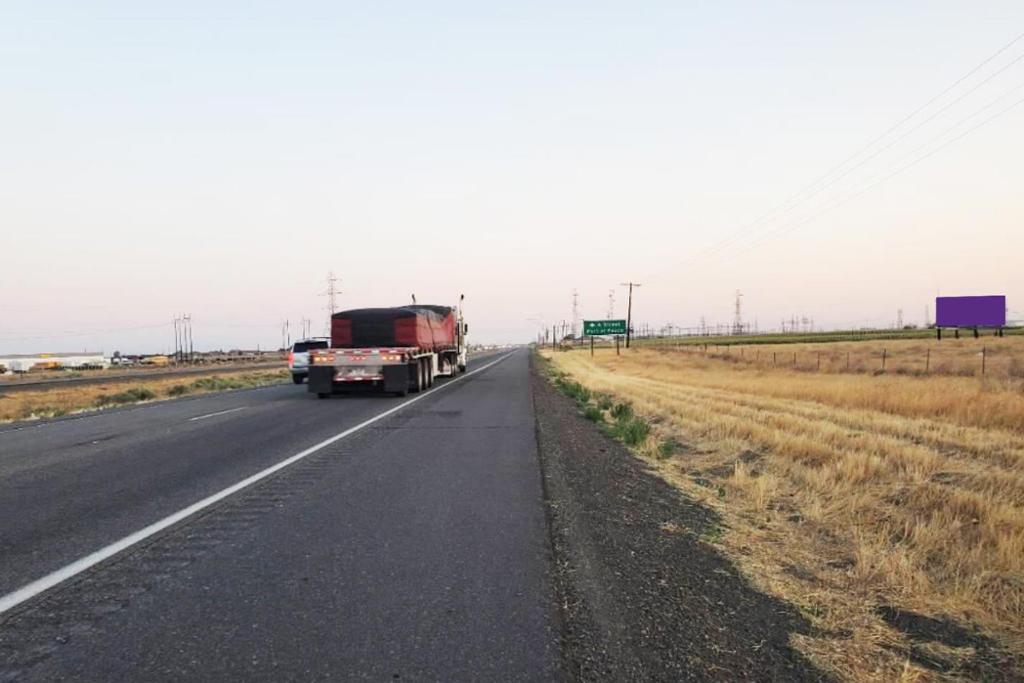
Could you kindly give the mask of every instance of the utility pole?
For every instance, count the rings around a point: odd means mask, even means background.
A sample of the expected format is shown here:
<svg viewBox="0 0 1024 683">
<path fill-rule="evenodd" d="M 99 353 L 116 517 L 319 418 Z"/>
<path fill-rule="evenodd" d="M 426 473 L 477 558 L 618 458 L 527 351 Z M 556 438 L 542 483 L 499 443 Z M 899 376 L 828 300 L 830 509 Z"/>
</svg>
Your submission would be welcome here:
<svg viewBox="0 0 1024 683">
<path fill-rule="evenodd" d="M 175 340 L 174 343 L 174 357 L 176 363 L 179 355 L 180 348 L 179 341 L 179 320 L 176 316 L 174 319 L 173 317 L 174 335 Z"/>
<path fill-rule="evenodd" d="M 578 291 L 574 288 L 572 295 L 572 323 L 571 330 L 573 339 L 577 338 L 578 323 L 579 313 L 578 315 L 579 307 L 579 298 Z"/>
<path fill-rule="evenodd" d="M 626 282 L 620 285 L 628 288 L 627 320 L 626 339 L 626 347 L 629 348 L 631 339 L 632 327 L 631 320 L 632 298 L 633 289 L 641 287 L 640 283 Z"/>
<path fill-rule="evenodd" d="M 192 334 L 192 323 L 191 314 L 182 316 L 185 322 L 185 328 L 187 332 L 188 361 L 191 363 L 194 362 L 194 350 Z"/>
</svg>

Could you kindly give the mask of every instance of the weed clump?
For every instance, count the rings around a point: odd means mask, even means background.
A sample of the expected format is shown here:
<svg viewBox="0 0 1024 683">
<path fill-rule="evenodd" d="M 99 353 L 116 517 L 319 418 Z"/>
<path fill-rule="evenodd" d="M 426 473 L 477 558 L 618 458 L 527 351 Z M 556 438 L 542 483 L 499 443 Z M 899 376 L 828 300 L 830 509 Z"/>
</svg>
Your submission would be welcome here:
<svg viewBox="0 0 1024 683">
<path fill-rule="evenodd" d="M 582 405 L 587 405 L 590 401 L 592 396 L 591 391 L 580 383 L 562 376 L 555 379 L 555 384 L 562 392 Z"/>
<path fill-rule="evenodd" d="M 613 418 L 617 420 L 624 420 L 633 417 L 633 411 L 632 406 L 628 403 L 618 403 L 613 406 L 610 411 Z"/>
<path fill-rule="evenodd" d="M 583 412 L 583 416 L 590 421 L 599 423 L 604 422 L 604 413 L 599 407 L 592 405 L 587 405 Z"/>
<path fill-rule="evenodd" d="M 152 399 L 156 397 L 156 393 L 147 387 L 134 387 L 124 391 L 112 394 L 101 396 L 96 400 L 96 405 L 100 407 L 133 403 Z"/>
<path fill-rule="evenodd" d="M 657 452 L 657 457 L 664 460 L 670 458 L 681 451 L 683 446 L 679 441 L 672 437 L 670 437 L 659 444 Z"/>
<path fill-rule="evenodd" d="M 614 436 L 622 440 L 626 445 L 633 446 L 638 446 L 645 440 L 650 433 L 651 426 L 645 421 L 639 418 L 630 415 L 629 417 L 617 419 L 612 427 L 611 431 Z"/>
</svg>

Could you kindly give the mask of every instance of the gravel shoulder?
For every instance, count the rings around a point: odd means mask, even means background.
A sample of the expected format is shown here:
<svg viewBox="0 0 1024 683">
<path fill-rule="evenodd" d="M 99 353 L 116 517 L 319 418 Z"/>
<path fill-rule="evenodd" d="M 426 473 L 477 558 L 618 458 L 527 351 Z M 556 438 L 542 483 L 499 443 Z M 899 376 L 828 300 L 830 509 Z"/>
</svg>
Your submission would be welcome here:
<svg viewBox="0 0 1024 683">
<path fill-rule="evenodd" d="M 720 522 L 713 512 L 683 497 L 625 449 L 579 415 L 574 403 L 556 391 L 533 363 L 531 381 L 537 425 L 537 435 L 555 564 L 556 584 L 563 628 L 563 668 L 570 680 L 818 681 L 827 678 L 790 645 L 791 634 L 808 633 L 810 626 L 791 605 L 753 589 L 726 557 L 700 538 L 715 534 Z"/>
</svg>

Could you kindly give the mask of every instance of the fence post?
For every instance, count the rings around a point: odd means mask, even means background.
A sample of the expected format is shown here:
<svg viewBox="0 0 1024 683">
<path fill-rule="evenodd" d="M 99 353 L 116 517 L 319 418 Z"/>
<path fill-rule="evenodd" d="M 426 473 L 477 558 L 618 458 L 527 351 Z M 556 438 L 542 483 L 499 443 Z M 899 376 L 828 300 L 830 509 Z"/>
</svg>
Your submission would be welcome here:
<svg viewBox="0 0 1024 683">
<path fill-rule="evenodd" d="M 983 346 L 982 351 L 982 375 L 984 376 L 986 373 L 986 347 Z"/>
<path fill-rule="evenodd" d="M 593 358 L 594 354 L 594 337 L 592 334 L 590 337 L 590 354 Z"/>
<path fill-rule="evenodd" d="M 926 352 L 926 364 L 925 373 L 928 374 L 930 370 L 930 348 L 928 348 Z"/>
<path fill-rule="evenodd" d="M 846 371 L 849 372 L 850 368 L 850 352 L 848 351 L 846 355 Z"/>
<path fill-rule="evenodd" d="M 883 348 L 882 361 L 881 370 L 883 371 L 885 370 L 887 354 L 887 349 Z"/>
<path fill-rule="evenodd" d="M 620 355 L 620 342 L 619 337 L 617 334 L 615 337 L 615 342 L 616 356 Z"/>
<path fill-rule="evenodd" d="M 773 352 L 773 367 L 777 366 L 777 352 Z"/>
<path fill-rule="evenodd" d="M 817 353 L 817 371 L 821 372 L 820 371 L 821 365 L 821 353 L 819 350 Z"/>
<path fill-rule="evenodd" d="M 794 351 L 793 356 L 792 367 L 795 368 L 796 366 L 796 361 L 797 353 L 795 352 Z"/>
</svg>

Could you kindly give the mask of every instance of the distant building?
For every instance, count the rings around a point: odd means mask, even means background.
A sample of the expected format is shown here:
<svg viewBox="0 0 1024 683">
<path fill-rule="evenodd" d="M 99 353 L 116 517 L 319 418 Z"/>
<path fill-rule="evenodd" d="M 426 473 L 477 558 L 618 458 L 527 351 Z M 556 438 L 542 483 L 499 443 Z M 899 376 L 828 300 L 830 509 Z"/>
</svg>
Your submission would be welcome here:
<svg viewBox="0 0 1024 683">
<path fill-rule="evenodd" d="M 105 368 L 109 366 L 109 360 L 100 352 L 81 352 L 77 353 L 12 354 L 0 356 L 0 367 L 3 372 L 28 372 L 34 370 L 59 369 L 80 369 Z"/>
</svg>

